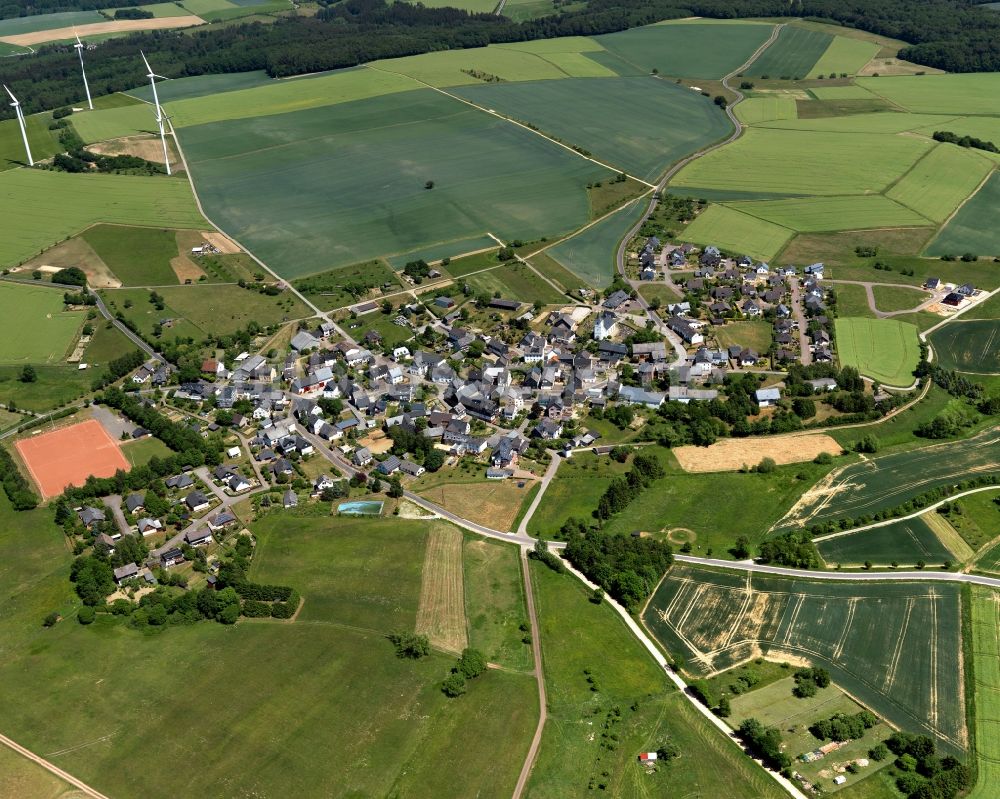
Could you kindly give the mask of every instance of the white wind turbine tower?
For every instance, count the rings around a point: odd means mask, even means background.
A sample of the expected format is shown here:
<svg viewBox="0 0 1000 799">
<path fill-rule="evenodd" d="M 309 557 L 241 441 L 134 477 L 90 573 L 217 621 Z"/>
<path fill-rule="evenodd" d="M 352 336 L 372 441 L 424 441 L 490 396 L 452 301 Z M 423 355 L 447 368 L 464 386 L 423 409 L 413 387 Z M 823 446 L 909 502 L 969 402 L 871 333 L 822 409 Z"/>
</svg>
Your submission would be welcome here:
<svg viewBox="0 0 1000 799">
<path fill-rule="evenodd" d="M 160 135 L 167 174 L 171 174 L 169 155 L 165 135 L 165 129 L 164 125 L 165 119 L 163 112 L 158 100 L 158 95 L 155 81 L 157 78 L 166 80 L 166 77 L 154 74 L 144 54 L 140 51 L 142 58 L 147 69 L 147 76 L 150 80 L 153 95 L 157 121 Z"/>
<path fill-rule="evenodd" d="M 6 85 L 3 86 L 12 101 L 11 105 L 15 110 L 21 133 L 29 166 L 33 166 L 34 164 L 28 140 L 24 118 L 19 102 Z"/>
<path fill-rule="evenodd" d="M 77 43 L 74 46 L 78 53 L 83 81 L 85 89 L 89 109 L 93 111 L 93 105 L 86 74 L 84 66 L 83 55 L 84 46 L 79 37 L 74 30 Z"/>
</svg>

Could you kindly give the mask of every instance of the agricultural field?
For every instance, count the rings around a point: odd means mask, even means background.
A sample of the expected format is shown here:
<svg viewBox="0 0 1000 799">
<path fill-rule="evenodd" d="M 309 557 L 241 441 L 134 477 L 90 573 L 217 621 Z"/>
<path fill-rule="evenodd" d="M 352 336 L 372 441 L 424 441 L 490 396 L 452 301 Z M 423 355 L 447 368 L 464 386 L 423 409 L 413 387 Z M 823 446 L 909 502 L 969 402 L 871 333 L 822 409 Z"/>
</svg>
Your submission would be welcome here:
<svg viewBox="0 0 1000 799">
<path fill-rule="evenodd" d="M 759 96 L 750 96 L 735 107 L 737 116 L 744 123 L 750 125 L 785 119 L 793 119 L 797 118 L 796 102 L 794 98 L 777 95 L 763 95 Z"/>
<path fill-rule="evenodd" d="M 972 476 L 1000 469 L 1000 442 L 996 427 L 991 427 L 970 438 L 872 457 L 864 461 L 847 465 L 832 472 L 803 494 L 797 505 L 774 526 L 778 530 L 809 525 L 845 518 L 858 518 L 897 506 L 928 490 L 960 481 Z"/>
<path fill-rule="evenodd" d="M 174 79 L 158 84 L 156 93 L 163 104 L 179 100 L 215 95 L 272 84 L 273 80 L 262 70 L 249 72 L 199 75 Z M 152 91 L 147 82 L 128 91 L 126 95 L 146 103 L 153 103 Z"/>
<path fill-rule="evenodd" d="M 547 250 L 546 254 L 560 265 L 591 285 L 601 289 L 611 284 L 615 269 L 615 254 L 618 244 L 644 208 L 642 201 L 635 201 Z"/>
<path fill-rule="evenodd" d="M 875 95 L 863 88 L 856 85 L 850 85 L 846 86 L 814 86 L 810 87 L 809 92 L 817 99 L 823 101 L 848 100 L 865 100 L 874 98 Z"/>
<path fill-rule="evenodd" d="M 938 223 L 944 222 L 966 199 L 972 195 L 994 168 L 994 164 L 971 149 L 965 149 L 949 144 L 939 144 L 922 159 L 897 183 L 888 191 L 886 196 L 913 209 L 926 218 Z"/>
<path fill-rule="evenodd" d="M 723 137 L 732 129 L 728 120 L 710 100 L 681 86 L 647 77 L 614 77 L 579 80 L 557 80 L 526 83 L 495 83 L 457 88 L 454 94 L 517 120 L 527 122 L 571 146 L 581 147 L 603 162 L 644 180 L 652 181 L 674 161 Z M 685 125 L 671 124 L 679 115 L 685 119 Z M 634 115 L 633 110 L 641 104 L 643 114 Z M 618 121 L 631 117 L 630 125 L 624 126 Z"/>
<path fill-rule="evenodd" d="M 214 220 L 285 277 L 293 278 L 387 254 L 409 252 L 418 248 L 491 232 L 503 238 L 532 240 L 556 232 L 567 232 L 588 219 L 587 183 L 608 179 L 611 173 L 529 132 L 426 89 L 399 95 L 241 122 L 222 123 L 183 130 L 182 141 L 203 203 Z M 309 196 L 306 206 L 292 199 Z"/>
<path fill-rule="evenodd" d="M 465 607 L 463 552 L 464 541 L 462 531 L 454 527 L 442 524 L 429 526 L 421 582 L 421 590 L 415 625 L 415 632 L 426 635 L 432 647 L 459 655 L 468 645 L 468 634 Z"/>
<path fill-rule="evenodd" d="M 84 142 L 88 144 L 130 136 L 153 133 L 157 130 L 153 105 L 136 102 L 130 104 L 103 109 L 97 108 L 73 114 L 69 119 L 72 125 Z"/>
<path fill-rule="evenodd" d="M 485 480 L 478 476 L 475 480 L 463 479 L 464 475 L 444 471 L 424 477 L 420 484 L 413 487 L 421 496 L 457 514 L 490 528 L 503 531 L 509 530 L 533 487 L 533 481 L 516 481 L 511 480 L 493 481 Z M 455 482 L 446 482 L 452 474 L 456 478 Z M 524 487 L 518 487 L 521 482 Z"/>
<path fill-rule="evenodd" d="M 960 587 L 948 583 L 929 587 L 917 583 L 821 583 L 748 573 L 717 572 L 675 563 L 643 612 L 643 621 L 668 651 L 684 656 L 685 670 L 695 675 L 709 675 L 761 654 L 781 660 L 802 660 L 827 669 L 840 687 L 895 726 L 936 737 L 942 750 L 961 755 L 966 745 L 960 631 Z"/>
<path fill-rule="evenodd" d="M 829 34 L 793 25 L 787 25 L 781 31 L 776 41 L 766 49 L 744 74 L 752 79 L 767 76 L 771 78 L 804 78 L 809 74 L 813 66 L 828 49 L 834 37 Z"/>
<path fill-rule="evenodd" d="M 816 543 L 820 554 L 829 566 L 859 567 L 868 562 L 878 566 L 887 566 L 895 563 L 905 567 L 912 567 L 921 561 L 927 565 L 938 566 L 946 562 L 954 562 L 958 559 L 939 538 L 927 517 L 927 515 L 911 519 L 896 521 L 884 526 L 831 537 Z"/>
<path fill-rule="evenodd" d="M 294 286 L 318 307 L 324 310 L 339 308 L 373 297 L 382 296 L 381 286 L 390 284 L 390 292 L 400 290 L 403 284 L 399 280 L 394 270 L 380 260 L 371 261 L 315 275 L 295 281 Z M 358 288 L 359 293 L 349 290 L 352 286 Z"/>
<path fill-rule="evenodd" d="M 474 294 L 485 293 L 491 297 L 499 291 L 503 298 L 519 300 L 530 304 L 537 300 L 545 304 L 554 304 L 562 302 L 565 298 L 548 283 L 542 279 L 528 266 L 516 262 L 502 265 L 490 270 L 476 273 L 461 281 L 469 286 Z"/>
<path fill-rule="evenodd" d="M 910 323 L 887 319 L 846 318 L 837 318 L 835 325 L 838 356 L 842 365 L 856 367 L 862 374 L 882 383 L 902 387 L 910 385 L 915 381 L 912 374 L 919 360 L 919 350 L 916 327 Z"/>
<path fill-rule="evenodd" d="M 645 73 L 655 70 L 666 76 L 679 76 L 696 79 L 718 79 L 742 65 L 770 36 L 773 26 L 766 23 L 736 23 L 688 21 L 662 23 L 594 37 L 606 50 Z"/>
<path fill-rule="evenodd" d="M 973 657 L 975 680 L 975 736 L 978 779 L 976 786 L 969 794 L 970 799 L 988 799 L 994 792 L 1000 776 L 1000 719 L 997 712 L 1000 706 L 1000 619 L 997 612 L 1000 605 L 996 592 L 974 585 L 971 589 L 971 641 L 969 645 Z"/>
<path fill-rule="evenodd" d="M 841 447 L 831 436 L 821 433 L 807 435 L 734 438 L 724 438 L 706 447 L 690 445 L 676 447 L 671 450 L 684 471 L 696 473 L 734 471 L 755 465 L 765 458 L 770 458 L 780 465 L 811 461 L 822 453 L 838 456 L 843 452 Z"/>
<path fill-rule="evenodd" d="M 424 534 L 417 522 L 355 521 L 288 513 L 265 517 L 254 526 L 261 548 L 254 575 L 263 580 L 287 579 L 302 591 L 305 602 L 298 622 L 247 621 L 228 628 L 215 624 L 178 625 L 157 636 L 144 636 L 102 617 L 89 629 L 73 620 L 77 605 L 66 576 L 71 558 L 48 510 L 15 514 L 0 496 L 0 579 L 17 589 L 0 618 L 5 647 L 0 659 L 0 698 L 5 708 L 5 733 L 34 751 L 59 754 L 58 764 L 108 795 L 128 795 L 140 785 L 147 796 L 164 797 L 190 792 L 322 795 L 334 782 L 344 790 L 365 795 L 387 795 L 396 790 L 415 797 L 454 794 L 453 774 L 442 766 L 473 754 L 475 762 L 462 768 L 465 795 L 510 796 L 537 719 L 537 690 L 533 677 L 492 670 L 471 684 L 462 701 L 447 700 L 438 688 L 455 657 L 436 653 L 417 661 L 397 659 L 384 635 L 416 619 Z M 129 681 L 106 681 L 95 696 L 93 674 L 71 667 L 80 656 L 102 673 L 129 673 Z M 165 739 L 188 766 L 180 775 L 171 760 L 138 756 Z M 197 716 L 204 739 L 230 741 L 223 750 L 205 748 L 198 739 L 175 734 Z M 171 696 L 173 701 L 152 706 L 130 700 L 136 693 Z M 39 619 L 56 609 L 67 619 L 49 631 L 42 628 Z M 283 729 L 281 751 L 274 753 L 273 730 Z M 316 747 L 340 753 L 337 758 L 316 758 Z M 246 705 L 247 691 L 268 699 Z M 374 749 L 385 753 L 374 761 L 365 756 Z M 280 657 L 260 657 L 261 652 L 281 653 Z"/>
<path fill-rule="evenodd" d="M 106 225 L 97 225 L 84 232 L 81 237 L 124 286 L 154 286 L 173 285 L 179 282 L 171 263 L 179 254 L 175 231 L 162 229 Z"/>
<path fill-rule="evenodd" d="M 6 283 L 0 283 L 0 314 L 4 321 L 6 332 L 0 341 L 0 364 L 51 364 L 63 361 L 70 352 L 85 318 L 85 314 L 77 311 L 69 312 L 64 311 L 63 292 L 57 289 Z"/>
<path fill-rule="evenodd" d="M 33 157 L 37 161 L 48 158 L 61 151 L 56 133 L 48 129 L 52 115 L 45 113 L 29 115 L 25 117 L 28 138 Z M 18 124 L 15 119 L 0 120 L 0 171 L 16 168 L 27 163 L 26 156 Z"/>
<path fill-rule="evenodd" d="M 588 601 L 589 591 L 571 575 L 557 575 L 534 561 L 529 563 L 541 629 L 535 632 L 541 640 L 550 718 L 544 729 L 538 760 L 529 781 L 526 796 L 544 799 L 586 794 L 589 783 L 605 783 L 609 796 L 675 795 L 680 796 L 705 795 L 777 799 L 783 791 L 732 742 L 717 732 L 671 684 L 608 604 L 595 605 Z M 667 741 L 677 745 L 681 756 L 648 775 L 636 761 L 636 752 L 654 750 Z M 602 726 L 610 717 L 615 746 L 603 746 Z M 615 657 L 600 656 L 614 651 Z M 611 712 L 617 705 L 620 715 Z"/>
<path fill-rule="evenodd" d="M 813 78 L 826 75 L 846 73 L 851 76 L 859 73 L 864 67 L 880 50 L 880 46 L 872 42 L 835 35 L 823 55 L 817 60 L 807 76 Z"/>
<path fill-rule="evenodd" d="M 970 320 L 958 319 L 931 333 L 930 339 L 939 362 L 946 368 L 976 374 L 993 374 L 1000 373 L 1000 320 Z"/>
<path fill-rule="evenodd" d="M 682 239 L 703 245 L 715 245 L 724 249 L 747 254 L 759 260 L 771 260 L 795 233 L 791 229 L 759 219 L 724 205 L 711 205 L 696 218 L 681 234 Z"/>
<path fill-rule="evenodd" d="M 0 174 L 0 215 L 5 219 L 6 233 L 0 241 L 0 265 L 11 266 L 32 257 L 52 244 L 75 234 L 96 223 L 106 223 L 203 229 L 208 226 L 196 208 L 189 184 L 185 180 L 156 177 L 71 174 L 38 170 L 13 170 Z"/>
<path fill-rule="evenodd" d="M 972 73 L 964 74 L 910 76 L 883 76 L 876 78 L 858 78 L 856 84 L 914 113 L 961 115 L 1000 115 L 1000 75 L 993 73 Z"/>
<path fill-rule="evenodd" d="M 490 662 L 519 671 L 533 670 L 533 660 L 530 645 L 524 641 L 524 633 L 518 628 L 528 617 L 525 601 L 520 558 L 517 547 L 496 541 L 466 535 L 463 556 L 465 596 L 465 611 L 468 622 L 469 644 L 485 653 Z"/>
<path fill-rule="evenodd" d="M 875 227 L 910 227 L 927 225 L 928 219 L 881 194 L 872 195 L 836 197 L 816 197 L 782 200 L 766 200 L 732 203 L 729 208 L 799 232 L 818 232 Z"/>
<path fill-rule="evenodd" d="M 0 38 L 77 25 L 83 25 L 102 22 L 106 20 L 98 11 L 69 11 L 63 12 L 17 17 L 0 20 Z"/>
<path fill-rule="evenodd" d="M 926 248 L 926 256 L 938 256 L 951 253 L 956 254 L 971 253 L 990 256 L 1000 254 L 1000 237 L 993 222 L 995 210 L 1000 202 L 1000 173 L 994 172 L 974 195 L 963 205 L 958 210 Z"/>
</svg>

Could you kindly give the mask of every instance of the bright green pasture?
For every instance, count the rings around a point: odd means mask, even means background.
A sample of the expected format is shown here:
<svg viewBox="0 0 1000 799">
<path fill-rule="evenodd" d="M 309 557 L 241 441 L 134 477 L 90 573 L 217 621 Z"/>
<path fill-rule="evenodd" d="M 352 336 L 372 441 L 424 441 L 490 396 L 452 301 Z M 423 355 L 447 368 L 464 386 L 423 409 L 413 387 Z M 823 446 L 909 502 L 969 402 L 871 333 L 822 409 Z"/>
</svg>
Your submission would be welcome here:
<svg viewBox="0 0 1000 799">
<path fill-rule="evenodd" d="M 249 72 L 201 75 L 168 80 L 158 84 L 157 91 L 159 98 L 162 103 L 219 94 L 273 84 L 273 80 L 263 70 Z M 152 102 L 152 92 L 147 83 L 128 91 L 129 95 L 147 102 Z"/>
<path fill-rule="evenodd" d="M 925 253 L 931 256 L 971 253 L 987 256 L 1000 255 L 1000 228 L 996 223 L 997 208 L 1000 208 L 1000 174 L 994 172 L 983 185 L 955 214 L 927 247 Z"/>
<path fill-rule="evenodd" d="M 726 116 L 709 100 L 680 86 L 646 77 L 613 77 L 615 78 L 484 84 L 455 89 L 457 95 L 517 120 L 528 122 L 565 143 L 588 150 L 595 158 L 640 178 L 652 181 L 671 163 L 725 136 L 732 128 Z M 686 120 L 684 125 L 672 124 L 679 116 Z M 621 119 L 631 119 L 628 125 L 621 125 Z M 643 107 L 643 113 L 635 114 L 636 107 Z"/>
<path fill-rule="evenodd" d="M 213 219 L 284 276 L 297 277 L 383 255 L 402 253 L 491 232 L 503 239 L 533 240 L 570 231 L 589 217 L 586 184 L 611 177 L 612 173 L 526 130 L 467 107 L 428 89 L 286 115 L 186 129 L 181 136 L 202 202 Z"/>
<path fill-rule="evenodd" d="M 904 567 L 912 567 L 922 560 L 926 565 L 938 566 L 947 561 L 954 562 L 956 558 L 941 541 L 922 517 L 895 522 L 885 526 L 853 532 L 817 543 L 820 554 L 829 566 L 859 567 L 870 561 L 873 565 L 886 566 L 896 563 Z"/>
<path fill-rule="evenodd" d="M 687 187 L 696 195 L 699 187 L 760 193 L 819 195 L 840 195 L 879 192 L 913 165 L 931 147 L 928 142 L 914 138 L 859 133 L 842 134 L 819 131 L 806 133 L 790 130 L 750 128 L 735 142 L 708 154 L 681 170 L 671 183 L 674 188 Z"/>
<path fill-rule="evenodd" d="M 260 579 L 284 578 L 303 592 L 305 617 L 294 623 L 243 620 L 232 628 L 209 622 L 174 626 L 146 636 L 104 617 L 86 629 L 74 620 L 78 605 L 67 578 L 71 556 L 47 509 L 17 515 L 0 496 L 0 578 L 8 593 L 0 614 L 0 698 L 5 710 L 5 733 L 35 752 L 53 753 L 60 766 L 110 796 L 127 796 L 138 790 L 150 798 L 182 795 L 329 796 L 332 784 L 340 792 L 361 796 L 454 796 L 454 773 L 447 765 L 472 757 L 462 770 L 462 796 L 510 796 L 537 720 L 537 691 L 533 677 L 493 670 L 474 681 L 460 701 L 446 699 L 438 687 L 455 659 L 435 653 L 418 661 L 397 659 L 384 633 L 415 614 L 422 551 L 405 587 L 389 579 L 413 568 L 402 521 L 360 528 L 323 514 L 307 529 L 292 513 L 259 522 L 260 564 L 253 571 Z M 42 628 L 40 620 L 54 609 L 66 618 L 52 629 Z M 129 674 L 129 680 L 100 680 L 99 674 Z M 136 700 L 136 696 L 171 696 L 170 702 Z M 190 728 L 198 718 L 198 736 L 177 733 Z M 165 741 L 172 757 L 160 759 L 149 754 L 164 751 Z M 227 742 L 223 747 L 205 747 L 204 740 Z M 338 757 L 317 757 L 318 752 L 338 752 Z"/>
<path fill-rule="evenodd" d="M 857 78 L 858 85 L 911 111 L 920 113 L 961 115 L 966 114 L 983 115 L 1000 114 L 1000 73 L 968 73 L 918 76 L 883 76 L 876 78 Z"/>
<path fill-rule="evenodd" d="M 734 108 L 739 119 L 746 124 L 751 125 L 778 120 L 795 119 L 797 115 L 797 106 L 794 98 L 777 95 L 763 95 L 748 98 L 742 101 Z"/>
<path fill-rule="evenodd" d="M 1000 373 L 1000 320 L 977 320 L 965 321 L 960 318 L 934 331 L 930 337 L 937 359 L 943 367 L 971 373 Z"/>
<path fill-rule="evenodd" d="M 495 292 L 500 292 L 503 298 L 520 300 L 529 304 L 537 300 L 549 305 L 564 301 L 565 297 L 537 275 L 531 268 L 526 265 L 515 262 L 470 276 L 464 280 L 476 294 L 485 293 L 492 297 Z"/>
<path fill-rule="evenodd" d="M 891 319 L 863 319 L 841 318 L 836 320 L 836 335 L 839 360 L 843 366 L 854 366 L 864 375 L 893 386 L 907 386 L 915 382 L 912 373 L 919 359 L 919 351 L 916 327 L 912 324 Z"/>
<path fill-rule="evenodd" d="M 607 603 L 596 605 L 588 601 L 589 590 L 572 575 L 557 575 L 534 561 L 530 563 L 540 627 L 535 633 L 541 640 L 550 718 L 545 726 L 537 763 L 532 772 L 526 795 L 538 799 L 557 799 L 588 794 L 590 782 L 605 784 L 609 796 L 715 796 L 778 799 L 782 794 L 777 784 L 719 732 L 667 681 L 664 674 Z M 653 749 L 667 740 L 679 748 L 680 757 L 649 775 L 637 761 L 636 752 Z M 604 728 L 614 707 L 618 712 L 608 729 Z M 614 657 L 600 656 L 613 651 Z"/>
<path fill-rule="evenodd" d="M 835 472 L 829 490 L 810 498 L 774 526 L 779 529 L 871 515 L 900 505 L 933 488 L 956 483 L 978 474 L 987 474 L 1000 468 L 1000 442 L 995 426 L 967 439 L 948 442 L 876 456 L 866 461 L 849 465 Z"/>
<path fill-rule="evenodd" d="M 181 128 L 228 120 L 236 120 L 281 114 L 337 104 L 411 90 L 415 87 L 412 79 L 373 69 L 357 68 L 328 73 L 320 76 L 271 81 L 266 84 L 228 91 L 223 94 L 196 96 L 165 103 L 174 127 Z M 181 134 L 181 143 L 186 146 L 187 137 Z"/>
<path fill-rule="evenodd" d="M 1000 144 L 1000 117 L 990 116 L 963 116 L 965 117 L 941 118 L 915 131 L 929 136 L 938 131 L 948 131 L 961 136 L 967 135 Z M 997 155 L 983 151 L 977 151 L 981 156 L 993 159 Z"/>
<path fill-rule="evenodd" d="M 817 232 L 854 229 L 891 227 L 914 227 L 928 224 L 928 219 L 880 194 L 834 197 L 817 197 L 783 200 L 767 200 L 733 203 L 730 208 L 800 232 Z"/>
<path fill-rule="evenodd" d="M 749 77 L 760 77 L 766 75 L 772 78 L 805 78 L 813 66 L 827 50 L 833 38 L 829 34 L 800 27 L 786 25 L 781 31 L 776 41 L 763 52 L 745 73 Z"/>
<path fill-rule="evenodd" d="M 874 95 L 862 87 L 855 85 L 849 85 L 847 86 L 813 86 L 808 91 L 819 100 L 843 100 L 872 99 Z"/>
<path fill-rule="evenodd" d="M 731 572 L 717 572 L 677 563 L 660 585 L 643 614 L 643 621 L 669 652 L 682 654 L 688 670 L 701 676 L 754 657 L 759 648 L 780 660 L 785 652 L 827 669 L 837 685 L 891 724 L 916 733 L 934 735 L 943 751 L 962 755 L 965 729 L 960 652 L 960 586 L 935 583 L 933 593 L 921 582 L 876 583 L 822 582 Z"/>
<path fill-rule="evenodd" d="M 548 486 L 543 500 L 529 521 L 528 530 L 533 535 L 554 536 L 569 517 L 590 518 L 600 497 L 612 479 L 626 471 L 627 466 L 612 460 L 607 456 L 598 456 L 588 452 L 574 454 L 573 458 L 561 461 L 555 477 Z M 591 426 L 591 420 L 587 420 L 587 428 Z"/>
<path fill-rule="evenodd" d="M 615 270 L 615 259 L 617 247 L 627 231 L 636 220 L 646 201 L 636 201 L 546 251 L 557 262 L 593 286 L 604 287 L 610 284 Z"/>
<path fill-rule="evenodd" d="M 0 263 L 7 265 L 15 264 L 32 257 L 54 243 L 77 233 L 95 223 L 104 222 L 115 224 L 160 225 L 179 228 L 203 228 L 207 224 L 198 212 L 187 181 L 162 177 L 72 174 L 39 170 L 12 170 L 0 175 L 0 216 L 5 222 L 5 233 L 0 239 Z"/>
<path fill-rule="evenodd" d="M 930 298 L 930 294 L 915 288 L 904 286 L 892 286 L 876 285 L 871 288 L 879 311 L 890 312 L 913 309 L 924 301 Z M 842 313 L 846 316 L 850 316 L 851 314 Z"/>
<path fill-rule="evenodd" d="M 949 217 L 959 205 L 972 195 L 994 167 L 990 161 L 976 154 L 976 151 L 947 144 L 939 144 L 922 159 L 896 184 L 887 192 L 887 196 L 915 210 L 927 218 L 940 223 Z"/>
<path fill-rule="evenodd" d="M 839 36 L 835 36 L 827 49 L 809 72 L 808 77 L 812 78 L 823 75 L 847 73 L 852 76 L 862 69 L 880 50 L 880 46 L 873 42 L 858 39 Z"/>
<path fill-rule="evenodd" d="M 31 52 L 22 46 L 10 44 L 6 42 L 0 41 L 0 57 L 5 57 L 15 55 L 27 55 Z"/>
<path fill-rule="evenodd" d="M 764 127 L 806 131 L 826 131 L 832 133 L 846 133 L 895 134 L 924 129 L 929 126 L 936 130 L 947 128 L 952 117 L 929 114 L 915 114 L 892 112 L 872 112 L 830 116 L 806 117 L 804 113 L 797 119 L 781 119 L 762 124 Z"/>
<path fill-rule="evenodd" d="M 763 23 L 662 23 L 594 37 L 605 49 L 647 73 L 656 69 L 662 75 L 704 79 L 719 79 L 741 66 L 770 36 L 773 26 Z"/>
<path fill-rule="evenodd" d="M 163 229 L 113 225 L 96 225 L 83 233 L 82 237 L 111 270 L 124 286 L 152 286 L 173 285 L 179 283 L 176 275 L 169 262 L 179 254 L 175 231 Z"/>
<path fill-rule="evenodd" d="M 0 36 L 11 36 L 74 26 L 105 22 L 107 21 L 98 11 L 69 11 L 49 14 L 26 16 L 0 20 Z"/>
<path fill-rule="evenodd" d="M 73 126 L 86 144 L 145 133 L 157 132 L 157 128 L 154 108 L 151 104 L 141 103 L 112 108 L 82 111 L 69 117 Z"/>
<path fill-rule="evenodd" d="M 970 644 L 973 656 L 975 680 L 975 733 L 978 779 L 976 786 L 969 795 L 969 799 L 991 799 L 1000 781 L 1000 605 L 996 592 L 984 587 L 973 586 L 971 607 L 972 615 L 971 624 L 972 632 Z"/>
<path fill-rule="evenodd" d="M 769 260 L 776 255 L 793 234 L 791 229 L 758 218 L 726 206 L 712 205 L 698 216 L 681 234 L 682 239 L 703 245 L 714 245 L 731 252 L 746 254 L 760 260 Z"/>
<path fill-rule="evenodd" d="M 52 119 L 49 114 L 37 114 L 26 117 L 26 126 L 29 144 L 33 158 L 36 162 L 50 157 L 62 150 L 55 133 L 47 129 Z M 27 164 L 27 158 L 19 126 L 15 119 L 0 120 L 0 171 L 10 169 Z"/>
<path fill-rule="evenodd" d="M 4 334 L 0 339 L 0 363 L 56 363 L 64 359 L 82 324 L 85 315 L 80 312 L 63 312 L 63 292 L 57 289 L 28 286 L 4 282 L 0 284 L 0 316 L 3 320 Z"/>
</svg>

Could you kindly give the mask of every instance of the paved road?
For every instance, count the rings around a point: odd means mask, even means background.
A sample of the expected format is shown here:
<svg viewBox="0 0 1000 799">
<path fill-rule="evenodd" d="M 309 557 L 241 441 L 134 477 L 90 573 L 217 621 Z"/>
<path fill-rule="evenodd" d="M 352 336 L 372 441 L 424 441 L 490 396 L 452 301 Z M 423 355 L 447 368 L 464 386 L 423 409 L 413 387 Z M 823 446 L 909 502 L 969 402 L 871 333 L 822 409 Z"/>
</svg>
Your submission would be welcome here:
<svg viewBox="0 0 1000 799">
<path fill-rule="evenodd" d="M 98 791 L 47 760 L 25 748 L 6 736 L 0 734 L 0 742 L 19 754 L 43 768 L 73 786 L 81 792 L 92 799 L 110 799 L 106 795 Z"/>
<path fill-rule="evenodd" d="M 862 286 L 865 290 L 867 303 L 870 309 L 877 318 L 890 318 L 895 316 L 914 313 L 924 310 L 928 307 L 941 301 L 946 294 L 940 292 L 936 293 L 914 287 L 918 291 L 922 290 L 925 294 L 929 295 L 914 308 L 885 312 L 878 309 L 874 295 L 873 288 L 877 286 L 892 288 L 900 288 L 900 284 L 870 281 L 838 280 L 832 279 L 825 282 L 833 284 Z"/>
<path fill-rule="evenodd" d="M 800 364 L 807 366 L 812 363 L 812 354 L 807 333 L 808 325 L 802 304 L 800 286 L 798 277 L 793 276 L 789 278 L 791 310 L 798 325 L 798 334 L 800 346 Z"/>
<path fill-rule="evenodd" d="M 679 562 L 743 571 L 776 575 L 801 579 L 839 581 L 894 581 L 917 582 L 954 582 L 974 584 L 994 588 L 1000 588 L 1000 579 L 971 574 L 934 571 L 930 570 L 877 572 L 852 572 L 812 571 L 773 566 L 747 561 L 730 561 L 679 555 L 675 555 L 675 560 Z"/>
<path fill-rule="evenodd" d="M 517 530 L 517 534 L 523 536 L 527 536 L 527 525 L 540 504 L 547 489 L 551 481 L 555 476 L 560 464 L 563 459 L 558 453 L 550 452 L 552 457 L 549 465 L 541 481 L 541 484 L 529 507 L 521 520 Z"/>
<path fill-rule="evenodd" d="M 95 299 L 97 308 L 103 317 L 111 322 L 128 338 L 140 349 L 152 358 L 157 358 L 165 363 L 166 359 L 151 347 L 147 343 L 124 324 L 110 313 L 103 300 L 95 290 L 87 288 L 89 292 Z"/>
<path fill-rule="evenodd" d="M 106 497 L 102 498 L 103 503 L 111 512 L 119 530 L 124 535 L 129 535 L 133 533 L 131 527 L 125 517 L 121 508 L 122 498 L 120 495 L 111 495 Z"/>
</svg>

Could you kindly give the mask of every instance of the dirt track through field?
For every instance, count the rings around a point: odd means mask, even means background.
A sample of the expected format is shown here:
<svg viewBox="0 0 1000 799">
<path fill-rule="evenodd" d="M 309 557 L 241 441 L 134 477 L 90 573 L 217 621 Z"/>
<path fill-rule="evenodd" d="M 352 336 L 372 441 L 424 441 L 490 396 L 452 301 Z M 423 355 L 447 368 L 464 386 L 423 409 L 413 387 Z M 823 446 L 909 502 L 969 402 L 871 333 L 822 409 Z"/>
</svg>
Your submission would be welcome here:
<svg viewBox="0 0 1000 799">
<path fill-rule="evenodd" d="M 0 41 L 21 46 L 33 45 L 56 41 L 73 39 L 75 35 L 85 37 L 90 35 L 188 27 L 204 24 L 204 20 L 194 15 L 134 20 L 120 20 L 97 23 L 0 37 Z"/>
<path fill-rule="evenodd" d="M 422 585 L 416 623 L 416 631 L 427 636 L 433 646 L 448 651 L 460 653 L 468 644 L 464 599 L 463 561 L 462 555 L 463 537 L 459 529 L 449 526 L 435 525 L 430 528 L 422 574 Z"/>
<path fill-rule="evenodd" d="M 745 466 L 754 466 L 766 457 L 771 457 L 778 465 L 810 461 L 823 452 L 838 456 L 843 448 L 831 437 L 824 433 L 810 435 L 756 438 L 730 438 L 719 441 L 707 447 L 685 446 L 675 448 L 673 452 L 684 471 L 699 473 L 737 470 Z"/>
</svg>

